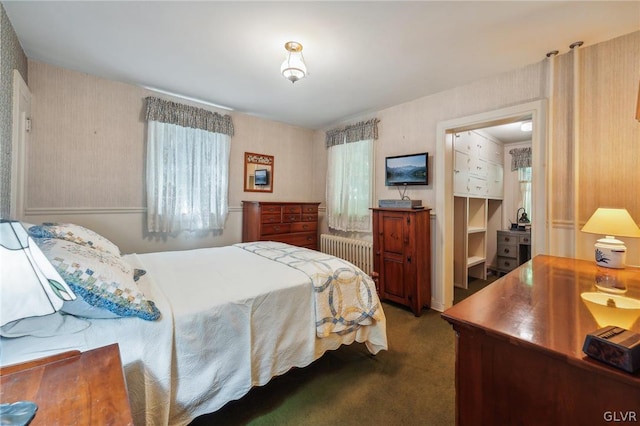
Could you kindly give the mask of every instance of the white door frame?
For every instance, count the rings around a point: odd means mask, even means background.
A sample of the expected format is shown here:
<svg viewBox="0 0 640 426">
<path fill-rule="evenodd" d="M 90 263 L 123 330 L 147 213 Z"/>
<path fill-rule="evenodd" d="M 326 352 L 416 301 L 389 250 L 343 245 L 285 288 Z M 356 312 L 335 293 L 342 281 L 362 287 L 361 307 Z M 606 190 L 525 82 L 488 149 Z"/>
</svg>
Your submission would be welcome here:
<svg viewBox="0 0 640 426">
<path fill-rule="evenodd" d="M 548 222 L 546 192 L 546 123 L 547 119 L 546 100 L 542 99 L 483 113 L 439 122 L 437 126 L 436 145 L 437 156 L 436 161 L 436 222 L 442 241 L 436 241 L 443 250 L 436 265 L 436 285 L 442 286 L 441 291 L 443 298 L 442 304 L 445 310 L 453 305 L 453 255 L 454 251 L 453 166 L 453 145 L 446 135 L 453 130 L 480 128 L 531 115 L 533 124 L 532 137 L 532 166 L 533 170 L 532 197 L 533 210 L 532 215 L 536 224 L 532 228 L 532 256 L 547 252 L 547 234 Z"/>
<path fill-rule="evenodd" d="M 31 106 L 31 101 L 32 95 L 26 83 L 19 72 L 14 69 L 13 74 L 12 138 L 11 170 L 10 209 L 10 218 L 20 220 L 24 219 L 25 210 L 27 167 L 27 151 L 29 136 L 28 122 L 30 124 Z"/>
</svg>

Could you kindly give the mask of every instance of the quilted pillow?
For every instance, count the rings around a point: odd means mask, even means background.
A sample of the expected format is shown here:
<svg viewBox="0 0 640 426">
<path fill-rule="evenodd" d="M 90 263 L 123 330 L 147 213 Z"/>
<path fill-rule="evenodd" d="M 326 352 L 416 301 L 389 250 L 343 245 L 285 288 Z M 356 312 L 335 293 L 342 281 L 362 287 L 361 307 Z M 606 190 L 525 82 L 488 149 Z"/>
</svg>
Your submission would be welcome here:
<svg viewBox="0 0 640 426">
<path fill-rule="evenodd" d="M 115 315 L 123 317 L 137 317 L 147 320 L 155 320 L 160 317 L 160 313 L 153 301 L 147 299 L 134 282 L 133 268 L 118 255 L 93 249 L 86 246 L 59 239 L 42 239 L 36 241 L 45 255 L 77 296 L 78 296 L 91 307 L 85 306 L 82 311 L 82 305 L 72 302 L 64 305 L 61 311 L 76 315 L 94 318 L 111 318 Z"/>
<path fill-rule="evenodd" d="M 82 226 L 68 223 L 61 224 L 55 223 L 44 223 L 41 225 L 32 226 L 28 229 L 28 233 L 34 238 L 52 238 L 65 240 L 96 249 L 100 251 L 111 253 L 116 255 L 120 255 L 120 250 L 113 242 L 93 231 Z"/>
</svg>

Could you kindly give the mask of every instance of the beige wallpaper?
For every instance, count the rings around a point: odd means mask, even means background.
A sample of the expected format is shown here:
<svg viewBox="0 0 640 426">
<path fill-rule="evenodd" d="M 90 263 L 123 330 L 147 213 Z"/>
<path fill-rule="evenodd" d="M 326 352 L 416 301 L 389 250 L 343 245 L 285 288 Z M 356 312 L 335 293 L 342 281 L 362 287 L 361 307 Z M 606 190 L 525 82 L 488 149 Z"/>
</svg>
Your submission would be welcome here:
<svg viewBox="0 0 640 426">
<path fill-rule="evenodd" d="M 143 193 L 145 124 L 142 118 L 144 97 L 150 93 L 143 89 L 60 68 L 40 62 L 29 60 L 29 86 L 33 95 L 31 148 L 29 152 L 29 162 L 27 209 L 38 208 L 95 208 L 144 207 Z"/>
<path fill-rule="evenodd" d="M 13 69 L 17 69 L 25 81 L 28 82 L 27 69 L 27 59 L 11 23 L 8 18 L 2 4 L 0 2 L 0 218 L 9 218 L 10 206 L 11 172 L 12 115 Z"/>
<path fill-rule="evenodd" d="M 573 222 L 573 205 L 571 201 L 574 197 L 573 172 L 573 156 L 572 141 L 574 136 L 573 123 L 573 90 L 566 90 L 573 87 L 573 53 L 558 56 L 554 59 L 553 92 L 550 98 L 552 119 L 550 137 L 548 143 L 549 164 L 548 162 L 549 187 L 554 188 L 555 196 L 549 195 L 549 208 L 551 212 L 551 221 L 557 226 L 567 226 Z"/>
<path fill-rule="evenodd" d="M 618 38 L 609 42 L 585 48 L 581 53 L 580 75 L 579 146 L 579 223 L 584 224 L 599 206 L 624 207 L 628 209 L 636 222 L 640 223 L 640 123 L 634 119 L 637 99 L 637 90 L 640 79 L 640 31 L 633 34 Z"/>
<path fill-rule="evenodd" d="M 232 115 L 235 129 L 230 155 L 230 214 L 225 232 L 219 234 L 158 236 L 144 232 L 144 177 L 146 125 L 143 119 L 144 98 L 154 92 L 142 88 L 109 80 L 35 61 L 29 61 L 29 85 L 33 95 L 32 114 L 33 118 L 32 145 L 29 152 L 27 185 L 26 218 L 31 221 L 74 221 L 112 236 L 125 252 L 179 249 L 236 243 L 241 240 L 241 200 L 324 201 L 311 192 L 313 172 L 313 131 L 246 115 L 208 107 L 179 99 L 173 100 Z M 244 151 L 275 155 L 274 192 L 266 194 L 243 192 Z"/>
<path fill-rule="evenodd" d="M 406 193 L 410 198 L 422 200 L 423 204 L 434 208 L 436 198 L 435 187 L 435 162 L 442 158 L 436 150 L 436 129 L 439 122 L 455 118 L 498 109 L 543 98 L 546 90 L 546 67 L 543 61 L 524 68 L 482 80 L 473 83 L 382 110 L 376 113 L 343 122 L 342 125 L 375 116 L 380 119 L 379 127 L 379 138 L 375 144 L 376 171 L 375 186 L 375 203 L 379 199 L 399 199 L 397 188 L 384 186 L 384 159 L 388 156 L 427 151 L 429 155 L 429 185 L 425 187 L 408 188 Z M 323 165 L 317 172 L 319 185 L 324 185 L 324 170 L 326 166 L 326 155 L 318 157 L 318 163 Z M 315 143 L 323 146 L 315 148 L 319 153 L 324 145 L 324 133 L 328 128 L 317 132 Z"/>
</svg>

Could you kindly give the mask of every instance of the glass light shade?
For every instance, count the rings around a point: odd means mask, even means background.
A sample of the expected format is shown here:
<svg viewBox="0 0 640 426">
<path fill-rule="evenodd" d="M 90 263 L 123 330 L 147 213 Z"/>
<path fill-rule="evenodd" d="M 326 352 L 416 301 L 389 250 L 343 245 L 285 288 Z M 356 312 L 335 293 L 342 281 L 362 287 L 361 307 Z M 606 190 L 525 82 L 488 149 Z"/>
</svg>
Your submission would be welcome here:
<svg viewBox="0 0 640 426">
<path fill-rule="evenodd" d="M 62 306 L 64 301 L 73 301 L 76 297 L 68 286 L 19 222 L 0 220 L 0 326 L 24 318 L 51 314 L 59 310 Z"/>
<path fill-rule="evenodd" d="M 305 65 L 301 58 L 295 58 L 294 55 L 301 55 L 297 53 L 291 53 L 289 58 L 284 61 L 281 67 L 281 71 L 284 77 L 293 82 L 297 81 L 305 77 L 307 70 Z"/>
<path fill-rule="evenodd" d="M 305 77 L 307 73 L 307 68 L 302 53 L 302 44 L 293 41 L 285 43 L 285 48 L 288 52 L 287 57 L 281 65 L 281 71 L 282 75 L 293 83 Z"/>
</svg>

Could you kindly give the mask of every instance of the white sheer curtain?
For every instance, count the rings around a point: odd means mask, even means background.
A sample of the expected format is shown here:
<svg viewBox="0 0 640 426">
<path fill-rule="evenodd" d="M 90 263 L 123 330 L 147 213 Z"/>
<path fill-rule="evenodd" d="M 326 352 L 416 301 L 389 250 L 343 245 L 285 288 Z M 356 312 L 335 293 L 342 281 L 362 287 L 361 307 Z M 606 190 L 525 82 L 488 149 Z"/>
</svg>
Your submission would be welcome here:
<svg viewBox="0 0 640 426">
<path fill-rule="evenodd" d="M 336 230 L 345 231 L 371 232 L 370 208 L 373 197 L 373 139 L 368 139 L 355 142 L 334 145 L 328 148 L 328 166 L 326 191 L 327 201 L 327 222 L 329 227 Z"/>
<path fill-rule="evenodd" d="M 531 214 L 532 210 L 532 167 L 522 167 L 518 169 L 518 177 L 520 185 L 520 190 L 521 204 L 522 206 L 528 214 L 529 219 L 532 220 Z"/>
<path fill-rule="evenodd" d="M 199 129 L 155 121 L 148 121 L 147 148 L 147 211 L 148 231 L 153 232 L 169 232 L 223 229 L 228 212 L 228 185 L 229 157 L 231 136 Z"/>
</svg>

